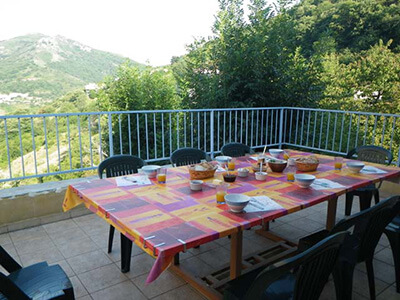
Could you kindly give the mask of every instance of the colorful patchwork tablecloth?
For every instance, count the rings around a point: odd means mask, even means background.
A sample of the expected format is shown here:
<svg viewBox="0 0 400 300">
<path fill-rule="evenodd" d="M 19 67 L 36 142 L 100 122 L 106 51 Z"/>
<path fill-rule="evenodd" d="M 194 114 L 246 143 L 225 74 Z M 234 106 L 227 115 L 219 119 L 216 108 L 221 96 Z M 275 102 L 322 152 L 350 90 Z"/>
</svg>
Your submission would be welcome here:
<svg viewBox="0 0 400 300">
<path fill-rule="evenodd" d="M 317 171 L 309 173 L 314 175 L 319 179 L 328 179 L 345 187 L 329 189 L 300 188 L 296 183 L 286 181 L 286 173 L 269 173 L 266 181 L 257 181 L 252 171 L 247 178 L 239 178 L 229 186 L 228 193 L 241 193 L 251 196 L 266 195 L 281 205 L 283 209 L 265 212 L 239 213 L 230 212 L 227 205 L 217 205 L 216 200 L 216 190 L 210 186 L 205 185 L 202 191 L 191 191 L 189 184 L 189 175 L 187 167 L 181 167 L 168 169 L 167 184 L 158 184 L 156 179 L 151 179 L 151 184 L 139 186 L 117 186 L 115 178 L 94 180 L 70 185 L 67 190 L 63 205 L 64 212 L 82 203 L 89 209 L 111 224 L 147 253 L 157 259 L 146 281 L 151 283 L 167 268 L 172 261 L 175 254 L 205 243 L 224 237 L 240 230 L 259 225 L 282 216 L 336 197 L 349 191 L 382 180 L 400 176 L 400 169 L 379 165 L 366 163 L 379 168 L 387 173 L 365 174 L 353 174 L 345 167 L 340 171 L 334 170 L 334 164 L 333 157 L 317 155 L 320 161 Z M 246 157 L 236 158 L 236 168 L 251 168 L 251 164 L 256 162 Z M 297 151 L 291 151 L 291 156 L 295 157 L 311 154 Z M 215 177 L 222 180 L 222 173 L 216 173 Z"/>
</svg>

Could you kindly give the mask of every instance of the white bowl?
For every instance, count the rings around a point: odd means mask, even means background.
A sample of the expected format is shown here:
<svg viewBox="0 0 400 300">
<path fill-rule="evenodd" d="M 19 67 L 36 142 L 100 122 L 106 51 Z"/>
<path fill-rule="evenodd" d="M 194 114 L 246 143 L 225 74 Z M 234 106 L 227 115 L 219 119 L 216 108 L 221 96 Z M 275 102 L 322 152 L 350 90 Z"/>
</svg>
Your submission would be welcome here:
<svg viewBox="0 0 400 300">
<path fill-rule="evenodd" d="M 272 157 L 276 158 L 280 157 L 278 156 L 284 152 L 284 150 L 280 149 L 269 149 L 269 152 Z"/>
<path fill-rule="evenodd" d="M 233 212 L 237 213 L 242 212 L 245 207 L 249 202 L 250 201 L 250 197 L 246 195 L 240 194 L 228 194 L 224 196 L 225 201 L 232 212 Z"/>
<path fill-rule="evenodd" d="M 294 177 L 295 177 L 295 181 L 297 182 L 299 186 L 303 188 L 307 188 L 313 183 L 316 178 L 314 175 L 304 174 L 295 174 Z"/>
<path fill-rule="evenodd" d="M 202 190 L 203 181 L 201 180 L 191 180 L 190 182 L 190 186 L 191 190 L 196 191 Z"/>
<path fill-rule="evenodd" d="M 249 169 L 245 168 L 239 168 L 238 171 L 238 177 L 247 177 L 249 173 Z"/>
<path fill-rule="evenodd" d="M 217 162 L 222 164 L 223 163 L 228 163 L 231 159 L 232 161 L 232 157 L 228 156 L 218 156 L 216 157 L 215 158 L 215 159 Z"/>
<path fill-rule="evenodd" d="M 157 174 L 157 170 L 162 167 L 155 165 L 147 165 L 142 167 L 142 171 L 149 177 L 147 178 L 155 178 Z"/>
<path fill-rule="evenodd" d="M 365 164 L 361 162 L 347 162 L 346 164 L 349 169 L 352 173 L 358 173 L 364 168 Z"/>
<path fill-rule="evenodd" d="M 267 172 L 255 172 L 255 176 L 256 180 L 260 180 L 261 181 L 266 180 L 267 176 Z"/>
</svg>

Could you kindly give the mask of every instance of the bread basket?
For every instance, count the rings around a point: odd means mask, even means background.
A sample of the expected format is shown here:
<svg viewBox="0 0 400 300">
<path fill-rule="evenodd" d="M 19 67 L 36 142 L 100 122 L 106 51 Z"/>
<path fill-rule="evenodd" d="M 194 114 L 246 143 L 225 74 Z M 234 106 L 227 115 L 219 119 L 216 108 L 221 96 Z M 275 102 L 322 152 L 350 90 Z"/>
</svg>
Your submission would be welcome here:
<svg viewBox="0 0 400 300">
<path fill-rule="evenodd" d="M 210 170 L 206 170 L 202 171 L 195 170 L 195 165 L 190 165 L 189 168 L 190 179 L 194 180 L 197 179 L 205 179 L 214 177 L 214 175 L 218 167 L 216 166 L 214 166 L 214 168 Z"/>
<path fill-rule="evenodd" d="M 307 172 L 309 172 L 316 171 L 318 167 L 319 163 L 318 159 L 316 157 L 312 156 L 311 156 L 307 158 L 296 159 L 296 167 L 298 171 Z"/>
</svg>

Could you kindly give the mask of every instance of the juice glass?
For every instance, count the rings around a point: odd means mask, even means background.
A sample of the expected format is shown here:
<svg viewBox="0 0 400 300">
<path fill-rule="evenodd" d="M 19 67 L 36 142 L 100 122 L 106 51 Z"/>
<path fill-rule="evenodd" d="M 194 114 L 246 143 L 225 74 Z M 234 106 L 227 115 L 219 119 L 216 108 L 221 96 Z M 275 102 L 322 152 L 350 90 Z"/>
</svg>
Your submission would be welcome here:
<svg viewBox="0 0 400 300">
<path fill-rule="evenodd" d="M 289 151 L 287 150 L 285 150 L 283 156 L 284 160 L 288 160 L 290 158 Z"/>
<path fill-rule="evenodd" d="M 335 157 L 334 160 L 334 166 L 335 170 L 341 170 L 343 165 L 343 157 Z"/>
<path fill-rule="evenodd" d="M 296 171 L 296 167 L 292 165 L 289 165 L 287 168 L 287 181 L 292 182 L 294 182 L 295 178 L 294 177 Z"/>
<path fill-rule="evenodd" d="M 164 184 L 165 182 L 166 184 L 166 180 L 167 168 L 163 167 L 162 167 L 157 170 L 157 177 L 158 183 Z"/>
<path fill-rule="evenodd" d="M 218 204 L 224 204 L 225 202 L 225 198 L 224 198 L 227 193 L 227 190 L 229 185 L 223 183 L 219 185 L 216 188 L 217 193 L 216 194 L 216 200 Z"/>
<path fill-rule="evenodd" d="M 235 163 L 233 159 L 229 161 L 228 164 L 228 170 L 230 171 L 234 171 L 235 169 Z"/>
</svg>

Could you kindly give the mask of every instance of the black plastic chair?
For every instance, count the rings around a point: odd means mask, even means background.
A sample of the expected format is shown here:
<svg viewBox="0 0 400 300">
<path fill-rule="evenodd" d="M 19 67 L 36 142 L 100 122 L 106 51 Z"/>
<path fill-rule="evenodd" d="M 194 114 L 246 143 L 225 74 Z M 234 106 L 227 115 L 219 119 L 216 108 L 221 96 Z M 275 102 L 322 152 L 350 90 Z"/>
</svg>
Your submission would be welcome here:
<svg viewBox="0 0 400 300">
<path fill-rule="evenodd" d="M 105 171 L 106 178 L 113 177 L 128 175 L 138 173 L 138 169 L 142 167 L 146 164 L 144 160 L 138 157 L 130 155 L 116 155 L 106 159 L 99 164 L 98 169 L 98 175 L 101 180 L 103 178 L 103 174 Z M 110 225 L 108 245 L 108 253 L 112 252 L 112 247 L 115 229 L 112 225 Z"/>
<path fill-rule="evenodd" d="M 393 196 L 366 210 L 360 212 L 340 221 L 331 231 L 325 230 L 320 231 L 303 238 L 299 242 L 299 251 L 303 251 L 328 236 L 346 230 L 352 230 L 352 234 L 346 239 L 336 267 L 334 271 L 334 277 L 337 296 L 337 299 L 351 299 L 353 275 L 355 267 L 358 263 L 365 262 L 367 270 L 368 281 L 369 285 L 370 299 L 375 299 L 375 284 L 373 266 L 373 260 L 375 249 L 385 229 L 388 225 L 400 211 L 400 196 Z"/>
<path fill-rule="evenodd" d="M 255 152 L 248 146 L 244 144 L 235 142 L 233 143 L 229 143 L 224 145 L 221 149 L 222 156 L 223 155 L 233 157 L 239 157 L 244 156 L 247 154 L 251 154 Z"/>
<path fill-rule="evenodd" d="M 346 157 L 350 159 L 355 158 L 359 160 L 373 163 L 386 164 L 388 165 L 392 163 L 393 157 L 390 151 L 378 146 L 361 146 L 354 149 L 349 152 Z M 375 200 L 375 204 L 379 203 L 379 189 L 381 184 L 377 187 L 374 183 L 365 187 L 347 193 L 346 196 L 345 215 L 348 216 L 351 214 L 352 205 L 354 196 L 358 196 L 360 200 L 360 210 L 368 209 L 371 205 L 372 196 Z"/>
<path fill-rule="evenodd" d="M 321 293 L 336 263 L 342 243 L 348 234 L 347 232 L 341 232 L 327 238 L 317 244 L 306 251 L 295 256 L 276 263 L 266 268 L 265 267 L 259 268 L 241 276 L 229 282 L 224 292 L 224 299 L 253 299 L 280 299 L 315 300 L 319 299 Z"/>
<path fill-rule="evenodd" d="M 397 293 L 400 293 L 400 215 L 397 215 L 393 220 L 386 228 L 384 232 L 387 236 L 389 240 L 393 255 L 395 270 L 396 283 L 396 287 Z"/>
<path fill-rule="evenodd" d="M 194 164 L 199 163 L 203 160 L 207 160 L 208 162 L 209 158 L 205 151 L 203 151 L 199 149 L 193 148 L 181 148 L 174 151 L 171 156 L 170 159 L 173 166 L 176 167 Z"/>
<path fill-rule="evenodd" d="M 75 299 L 72 284 L 62 268 L 58 265 L 49 266 L 46 262 L 39 263 L 23 268 L 0 246 L 0 264 L 9 274 L 7 275 L 0 272 L 0 299 L 22 299 Z"/>
</svg>

